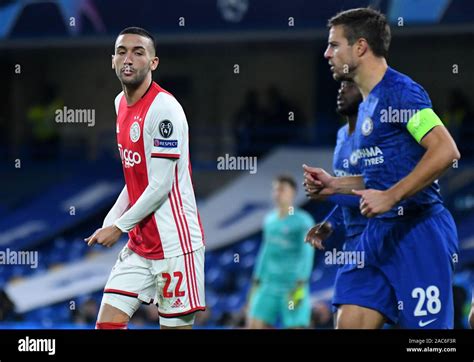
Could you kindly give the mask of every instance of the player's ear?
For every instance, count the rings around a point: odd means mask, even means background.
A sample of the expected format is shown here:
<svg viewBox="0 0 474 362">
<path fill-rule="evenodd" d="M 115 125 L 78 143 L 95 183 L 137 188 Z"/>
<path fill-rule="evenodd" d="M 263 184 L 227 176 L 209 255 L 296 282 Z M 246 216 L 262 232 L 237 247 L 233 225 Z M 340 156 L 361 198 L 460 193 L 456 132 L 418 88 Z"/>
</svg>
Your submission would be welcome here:
<svg viewBox="0 0 474 362">
<path fill-rule="evenodd" d="M 360 57 L 364 55 L 367 51 L 368 49 L 368 45 L 367 40 L 363 38 L 359 38 L 355 44 L 356 48 L 357 55 Z"/>
<path fill-rule="evenodd" d="M 114 60 L 114 55 L 111 55 L 112 69 L 115 69 Z"/>
<path fill-rule="evenodd" d="M 156 70 L 159 64 L 159 58 L 156 56 L 152 59 L 151 64 L 151 69 L 152 71 Z"/>
</svg>

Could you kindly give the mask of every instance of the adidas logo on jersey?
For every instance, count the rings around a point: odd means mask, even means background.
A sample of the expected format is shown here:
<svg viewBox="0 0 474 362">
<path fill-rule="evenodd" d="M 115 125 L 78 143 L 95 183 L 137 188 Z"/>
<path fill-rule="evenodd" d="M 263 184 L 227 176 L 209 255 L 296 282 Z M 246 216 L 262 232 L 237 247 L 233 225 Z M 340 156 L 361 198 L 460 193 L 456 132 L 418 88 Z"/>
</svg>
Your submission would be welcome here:
<svg viewBox="0 0 474 362">
<path fill-rule="evenodd" d="M 174 303 L 171 306 L 171 308 L 183 308 L 184 306 L 184 305 L 180 299 L 179 297 L 178 299 L 176 299 Z"/>
</svg>

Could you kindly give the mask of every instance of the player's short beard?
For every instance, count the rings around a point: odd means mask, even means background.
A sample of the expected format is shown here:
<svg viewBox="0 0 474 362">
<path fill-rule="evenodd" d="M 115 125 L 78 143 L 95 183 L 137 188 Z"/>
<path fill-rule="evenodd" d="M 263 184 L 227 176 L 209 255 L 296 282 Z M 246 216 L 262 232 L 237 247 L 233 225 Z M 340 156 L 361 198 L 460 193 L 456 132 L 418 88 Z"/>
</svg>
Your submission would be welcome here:
<svg viewBox="0 0 474 362">
<path fill-rule="evenodd" d="M 145 69 L 139 70 L 135 69 L 135 76 L 131 78 L 133 79 L 128 79 L 124 80 L 122 77 L 122 72 L 120 69 L 119 72 L 118 77 L 122 84 L 123 85 L 130 89 L 136 89 L 142 84 L 145 79 L 147 74 L 150 69 L 148 68 L 149 69 Z"/>
<path fill-rule="evenodd" d="M 358 110 L 359 104 L 361 102 L 353 102 L 351 103 L 345 107 L 341 108 L 336 108 L 336 112 L 342 116 L 349 117 L 353 116 L 358 114 Z"/>
<path fill-rule="evenodd" d="M 344 81 L 353 81 L 354 73 L 358 66 L 356 64 L 352 63 L 353 64 L 347 64 L 348 66 L 348 71 L 339 73 L 334 72 L 333 75 L 334 80 L 341 82 Z M 342 66 L 343 70 L 345 65 Z"/>
</svg>

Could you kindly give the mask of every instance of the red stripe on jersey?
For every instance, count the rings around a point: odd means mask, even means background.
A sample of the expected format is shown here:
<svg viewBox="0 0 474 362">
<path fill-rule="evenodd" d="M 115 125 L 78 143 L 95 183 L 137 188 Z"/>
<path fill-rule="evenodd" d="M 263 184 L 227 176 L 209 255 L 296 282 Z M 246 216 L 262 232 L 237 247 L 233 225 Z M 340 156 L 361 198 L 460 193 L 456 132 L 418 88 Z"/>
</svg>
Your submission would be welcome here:
<svg viewBox="0 0 474 362">
<path fill-rule="evenodd" d="M 189 240 L 185 231 L 184 224 L 182 217 L 184 213 L 184 211 L 183 207 L 179 205 L 178 200 L 176 189 L 178 180 L 175 178 L 172 188 L 172 192 L 174 204 L 176 208 L 180 227 L 181 227 L 182 232 L 185 246 L 186 246 L 185 251 L 185 253 L 188 253 L 192 251 L 191 244 L 190 246 Z"/>
<path fill-rule="evenodd" d="M 179 159 L 180 157 L 180 155 L 179 154 L 163 153 L 152 153 L 151 156 L 153 158 L 164 158 Z"/>
<path fill-rule="evenodd" d="M 156 231 L 158 238 L 158 247 L 156 253 L 158 253 L 158 258 L 163 259 L 164 257 L 163 242 L 162 244 L 160 233 L 158 226 L 158 224 L 156 220 L 155 213 L 152 213 L 151 216 L 153 223 L 152 225 L 154 225 L 156 229 Z"/>
<path fill-rule="evenodd" d="M 121 290 L 113 289 L 106 289 L 105 288 L 104 293 L 109 293 L 118 294 L 131 297 L 138 297 L 138 294 L 136 293 L 129 292 Z"/>
<path fill-rule="evenodd" d="M 198 306 L 200 307 L 196 307 L 184 312 L 179 313 L 167 314 L 159 312 L 160 317 L 169 318 L 177 317 L 182 316 L 188 315 L 197 311 L 204 311 L 207 309 L 204 307 Z"/>
<path fill-rule="evenodd" d="M 192 250 L 193 252 L 191 239 L 190 235 L 189 228 L 184 210 L 184 208 L 179 188 L 178 175 L 178 166 L 176 163 L 175 170 L 175 179 L 177 195 L 178 195 L 179 205 L 182 211 L 182 216 L 184 221 L 185 229 L 190 253 Z"/>
<path fill-rule="evenodd" d="M 179 189 L 178 174 L 178 164 L 175 167 L 175 185 L 176 187 L 174 191 L 176 191 L 178 196 L 179 204 L 181 212 L 179 214 L 182 218 L 181 226 L 185 225 L 184 231 L 185 235 L 185 240 L 187 241 L 188 251 L 192 254 L 193 249 L 192 248 L 192 244 L 190 235 L 189 228 L 184 210 L 184 206 L 183 205 L 182 200 Z M 193 292 L 194 300 L 196 304 L 199 304 L 196 298 L 197 292 L 197 287 L 195 277 L 195 272 L 194 263 L 189 260 L 191 257 L 187 256 L 189 264 L 190 272 L 191 276 L 190 280 Z M 184 224 L 182 223 L 184 219 Z"/>
<path fill-rule="evenodd" d="M 174 191 L 172 190 L 168 195 L 169 200 L 173 216 L 178 234 L 179 239 L 181 247 L 183 254 L 186 253 L 186 249 L 184 244 L 183 242 L 183 238 L 182 236 L 180 226 L 179 228 L 177 217 L 176 217 L 174 197 L 172 193 Z"/>
<path fill-rule="evenodd" d="M 196 268 L 194 254 L 194 252 L 190 253 L 191 264 L 193 268 L 193 276 L 195 291 L 197 299 L 197 305 L 198 305 L 202 304 L 200 302 L 199 293 L 197 285 L 197 280 L 195 268 Z"/>
<path fill-rule="evenodd" d="M 175 209 L 177 209 L 175 192 L 174 187 L 174 183 L 172 189 L 169 195 L 169 198 L 173 215 L 173 216 L 178 233 L 180 243 L 184 256 L 186 256 L 188 252 L 186 246 L 184 241 L 183 243 L 183 237 L 184 231 L 182 231 L 181 220 L 175 215 L 178 214 L 179 216 L 179 212 Z M 190 271 L 186 262 L 186 258 L 184 258 L 185 262 L 186 281 L 188 292 L 188 297 L 192 308 L 195 304 L 192 298 L 192 294 L 190 288 Z"/>
<path fill-rule="evenodd" d="M 189 266 L 186 261 L 186 256 L 189 252 L 188 246 L 186 242 L 186 236 L 183 227 L 182 221 L 180 217 L 181 212 L 174 210 L 178 208 L 176 195 L 175 184 L 173 184 L 171 194 L 172 206 L 173 214 L 178 231 L 182 248 L 184 254 L 185 266 L 186 277 L 188 289 L 188 293 L 191 305 L 191 306 L 196 305 L 192 297 L 191 288 L 192 288 L 191 279 L 192 274 Z M 178 215 L 176 218 L 176 214 Z"/>
<path fill-rule="evenodd" d="M 191 253 L 187 255 L 189 264 L 190 264 L 191 273 L 191 277 L 193 293 L 195 304 L 198 305 L 200 304 L 199 301 L 197 288 L 196 281 L 195 267 L 193 257 L 193 253 Z"/>
<path fill-rule="evenodd" d="M 191 302 L 191 307 L 194 303 L 194 307 L 198 305 L 197 300 L 195 295 L 193 279 L 192 266 L 189 262 L 189 254 L 185 254 L 187 255 L 184 255 L 185 266 L 188 271 L 189 268 L 189 277 L 187 281 L 188 290 L 190 302 Z"/>
</svg>

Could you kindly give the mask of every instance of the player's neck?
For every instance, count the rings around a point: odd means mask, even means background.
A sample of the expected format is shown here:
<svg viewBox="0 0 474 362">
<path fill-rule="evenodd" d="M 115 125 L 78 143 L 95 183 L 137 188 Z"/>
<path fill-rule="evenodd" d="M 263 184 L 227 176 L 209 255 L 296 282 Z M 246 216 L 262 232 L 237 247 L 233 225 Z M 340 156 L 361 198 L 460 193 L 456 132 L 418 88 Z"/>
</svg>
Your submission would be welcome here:
<svg viewBox="0 0 474 362">
<path fill-rule="evenodd" d="M 127 101 L 127 105 L 130 106 L 134 104 L 142 98 L 149 88 L 152 82 L 151 74 L 150 76 L 145 78 L 145 79 L 139 86 L 135 88 L 127 87 L 126 85 L 122 85 L 126 101 Z"/>
<path fill-rule="evenodd" d="M 279 205 L 278 208 L 278 214 L 279 218 L 283 218 L 289 215 L 291 209 L 291 205 Z"/>
<path fill-rule="evenodd" d="M 346 116 L 346 120 L 348 125 L 348 134 L 350 135 L 354 132 L 357 119 L 357 113 L 356 115 Z"/>
<path fill-rule="evenodd" d="M 364 101 L 368 95 L 371 91 L 383 78 L 388 67 L 386 60 L 382 57 L 383 58 L 374 57 L 368 62 L 360 66 L 358 73 L 354 78 L 355 83 L 357 84 L 362 94 Z"/>
</svg>

